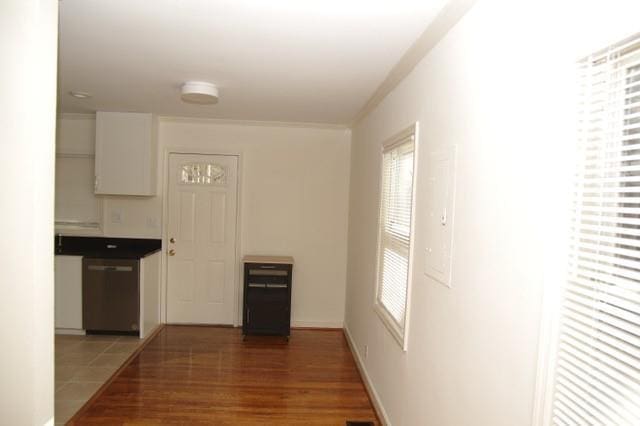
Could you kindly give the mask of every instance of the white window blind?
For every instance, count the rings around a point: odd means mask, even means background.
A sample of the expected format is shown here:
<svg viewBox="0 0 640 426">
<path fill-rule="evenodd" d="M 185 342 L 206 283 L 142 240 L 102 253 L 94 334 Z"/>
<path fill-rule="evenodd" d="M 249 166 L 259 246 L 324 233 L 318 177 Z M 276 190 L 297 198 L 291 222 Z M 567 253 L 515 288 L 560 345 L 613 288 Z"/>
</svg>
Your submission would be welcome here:
<svg viewBox="0 0 640 426">
<path fill-rule="evenodd" d="M 377 304 L 395 337 L 402 343 L 404 338 L 408 287 L 412 208 L 414 151 L 414 136 L 410 135 L 398 140 L 383 151 L 378 264 L 378 281 Z"/>
<path fill-rule="evenodd" d="M 551 422 L 558 425 L 640 425 L 640 37 L 636 36 L 584 60 L 581 64 L 581 101 L 578 167 L 576 179 L 569 277 L 563 297 L 553 383 Z"/>
</svg>

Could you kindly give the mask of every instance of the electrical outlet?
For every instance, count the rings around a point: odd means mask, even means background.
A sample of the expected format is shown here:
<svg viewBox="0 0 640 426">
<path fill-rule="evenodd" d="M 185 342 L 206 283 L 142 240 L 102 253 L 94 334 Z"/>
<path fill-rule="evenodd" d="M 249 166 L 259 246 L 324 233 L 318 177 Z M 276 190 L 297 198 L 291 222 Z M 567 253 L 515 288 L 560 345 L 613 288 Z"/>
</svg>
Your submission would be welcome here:
<svg viewBox="0 0 640 426">
<path fill-rule="evenodd" d="M 121 223 L 122 221 L 122 215 L 120 211 L 111 211 L 110 216 L 112 224 L 113 223 Z"/>
<path fill-rule="evenodd" d="M 367 359 L 368 357 L 368 345 L 365 345 L 364 348 L 364 358 Z"/>
</svg>

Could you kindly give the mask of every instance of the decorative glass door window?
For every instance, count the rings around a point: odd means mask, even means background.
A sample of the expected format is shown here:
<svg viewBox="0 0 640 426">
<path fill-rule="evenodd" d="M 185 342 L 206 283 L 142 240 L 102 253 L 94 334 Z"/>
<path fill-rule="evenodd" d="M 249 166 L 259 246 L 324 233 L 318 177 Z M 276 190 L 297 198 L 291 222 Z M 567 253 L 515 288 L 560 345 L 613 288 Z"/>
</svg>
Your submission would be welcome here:
<svg viewBox="0 0 640 426">
<path fill-rule="evenodd" d="M 183 184 L 194 185 L 212 185 L 216 184 L 220 185 L 224 185 L 226 181 L 226 173 L 224 168 L 219 165 L 211 163 L 191 163 L 182 165 L 181 170 L 180 182 Z"/>
</svg>

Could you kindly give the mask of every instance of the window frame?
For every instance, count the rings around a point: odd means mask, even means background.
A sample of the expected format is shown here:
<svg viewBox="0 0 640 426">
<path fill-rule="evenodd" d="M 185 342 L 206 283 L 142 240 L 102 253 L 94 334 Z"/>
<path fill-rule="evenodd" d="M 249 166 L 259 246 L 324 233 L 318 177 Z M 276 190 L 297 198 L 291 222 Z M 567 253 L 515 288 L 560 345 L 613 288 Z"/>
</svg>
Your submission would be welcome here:
<svg viewBox="0 0 640 426">
<path fill-rule="evenodd" d="M 554 395 L 553 394 L 557 376 L 555 370 L 560 358 L 558 354 L 562 322 L 563 318 L 562 312 L 565 292 L 568 286 L 570 271 L 568 264 L 571 256 L 570 243 L 562 249 L 564 257 L 563 271 L 565 275 L 560 283 L 555 280 L 546 280 L 544 284 L 539 342 L 533 412 L 532 417 L 532 425 L 541 426 L 552 425 Z M 576 61 L 579 67 L 581 62 L 590 61 L 600 56 L 609 55 L 609 51 L 614 51 L 627 44 L 637 44 L 640 39 L 640 33 L 636 33 L 603 49 L 594 52 Z M 565 218 L 567 228 L 565 238 L 568 242 L 572 239 L 570 227 L 575 226 L 575 216 Z M 572 158 L 574 172 L 581 171 L 577 167 L 579 158 Z M 573 191 L 575 182 L 571 182 Z M 574 196 L 571 203 L 576 201 Z M 578 145 L 577 138 L 574 145 Z M 579 157 L 580 153 L 573 155 Z M 624 119 L 624 115 L 618 118 Z M 587 90 L 592 90 L 590 86 Z"/>
<path fill-rule="evenodd" d="M 394 339 L 406 353 L 408 346 L 409 323 L 413 275 L 415 228 L 416 194 L 419 149 L 418 134 L 419 122 L 415 123 L 404 129 L 382 143 L 380 152 L 378 196 L 378 213 L 377 230 L 375 286 L 373 309 Z M 403 321 L 405 326 L 400 326 L 386 308 L 380 301 L 381 287 L 381 257 L 383 245 L 383 210 L 384 172 L 384 154 L 389 151 L 406 143 L 408 138 L 413 138 L 413 163 L 411 201 L 411 212 L 409 237 L 405 309 Z"/>
</svg>

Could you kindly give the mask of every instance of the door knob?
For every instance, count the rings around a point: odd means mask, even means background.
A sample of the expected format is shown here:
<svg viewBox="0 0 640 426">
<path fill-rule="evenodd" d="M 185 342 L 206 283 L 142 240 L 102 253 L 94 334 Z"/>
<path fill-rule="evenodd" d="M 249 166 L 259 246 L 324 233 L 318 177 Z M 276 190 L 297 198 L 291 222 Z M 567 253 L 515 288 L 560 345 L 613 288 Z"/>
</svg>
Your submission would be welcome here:
<svg viewBox="0 0 640 426">
<path fill-rule="evenodd" d="M 168 253 L 170 255 L 168 256 L 173 256 L 175 255 L 175 251 L 174 249 L 170 249 Z"/>
<path fill-rule="evenodd" d="M 175 238 L 171 237 L 169 241 L 171 243 L 175 243 Z"/>
</svg>

